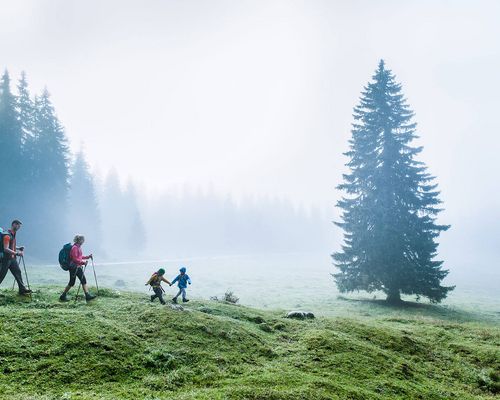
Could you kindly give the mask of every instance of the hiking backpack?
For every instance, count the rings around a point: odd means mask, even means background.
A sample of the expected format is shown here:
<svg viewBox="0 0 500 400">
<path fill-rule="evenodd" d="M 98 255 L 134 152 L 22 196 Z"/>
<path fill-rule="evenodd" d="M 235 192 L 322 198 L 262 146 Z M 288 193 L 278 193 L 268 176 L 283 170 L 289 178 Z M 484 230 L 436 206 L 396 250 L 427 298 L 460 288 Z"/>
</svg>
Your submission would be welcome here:
<svg viewBox="0 0 500 400">
<path fill-rule="evenodd" d="M 2 230 L 4 229 L 0 227 L 0 258 L 1 260 L 4 256 L 5 249 L 4 248 L 4 237 L 7 236 L 11 236 L 10 232 L 8 231 Z"/>
<path fill-rule="evenodd" d="M 70 265 L 70 253 L 72 248 L 72 244 L 70 243 L 66 243 L 62 248 L 59 253 L 59 263 L 62 269 L 66 271 L 69 269 Z"/>
<path fill-rule="evenodd" d="M 4 254 L 4 249 L 3 238 L 8 233 L 4 231 L 3 228 L 0 227 L 0 259 L 2 259 Z"/>
</svg>

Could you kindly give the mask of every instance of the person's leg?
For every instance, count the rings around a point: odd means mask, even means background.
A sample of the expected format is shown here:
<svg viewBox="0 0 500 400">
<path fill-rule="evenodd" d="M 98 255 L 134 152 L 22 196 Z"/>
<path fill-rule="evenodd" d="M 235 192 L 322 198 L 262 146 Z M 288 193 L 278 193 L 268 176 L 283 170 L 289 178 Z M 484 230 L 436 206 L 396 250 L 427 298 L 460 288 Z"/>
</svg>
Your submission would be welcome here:
<svg viewBox="0 0 500 400">
<path fill-rule="evenodd" d="M 0 284 L 2 283 L 9 269 L 9 261 L 10 261 L 7 257 L 3 257 L 0 264 Z"/>
<path fill-rule="evenodd" d="M 69 281 L 63 292 L 60 297 L 61 302 L 62 301 L 67 301 L 67 294 L 70 289 L 75 285 L 76 279 L 76 270 L 77 270 L 76 266 L 70 266 L 68 270 L 69 274 Z"/>
<path fill-rule="evenodd" d="M 182 291 L 183 290 L 179 288 L 179 289 L 178 293 L 173 297 L 175 298 L 172 298 L 172 301 L 175 303 L 177 303 L 177 299 L 180 294 L 181 296 Z"/>
<path fill-rule="evenodd" d="M 186 297 L 186 290 L 184 287 L 182 290 L 182 298 L 183 302 L 187 302 L 189 301 Z"/>
<path fill-rule="evenodd" d="M 159 287 L 155 288 L 154 287 L 155 296 L 158 297 L 161 304 L 165 304 L 165 302 L 163 298 L 163 292 L 161 288 Z"/>
<path fill-rule="evenodd" d="M 22 274 L 21 270 L 17 261 L 17 259 L 11 259 L 9 264 L 9 268 L 14 277 L 17 282 L 20 294 L 24 294 L 30 292 L 25 286 L 22 279 Z"/>
<path fill-rule="evenodd" d="M 88 301 L 92 300 L 96 298 L 96 296 L 90 294 L 89 289 L 88 291 L 87 281 L 82 268 L 81 267 L 77 269 L 77 274 L 76 274 L 80 281 L 84 292 L 85 294 L 85 299 Z"/>
<path fill-rule="evenodd" d="M 154 294 L 150 296 L 151 298 L 151 302 L 153 302 L 156 298 L 157 296 L 155 288 L 153 286 L 153 290 Z"/>
</svg>

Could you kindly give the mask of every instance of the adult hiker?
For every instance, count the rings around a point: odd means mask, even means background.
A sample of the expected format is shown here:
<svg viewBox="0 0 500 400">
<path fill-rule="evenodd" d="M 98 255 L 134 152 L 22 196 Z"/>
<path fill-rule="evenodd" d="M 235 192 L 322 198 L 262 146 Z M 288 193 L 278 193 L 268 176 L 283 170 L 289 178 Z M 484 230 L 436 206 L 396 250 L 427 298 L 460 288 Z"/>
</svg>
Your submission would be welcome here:
<svg viewBox="0 0 500 400">
<path fill-rule="evenodd" d="M 177 303 L 177 299 L 179 295 L 182 295 L 182 302 L 186 302 L 190 301 L 186 298 L 186 292 L 187 284 L 191 285 L 191 281 L 189 276 L 186 273 L 186 268 L 181 266 L 180 270 L 180 274 L 172 281 L 172 285 L 178 281 L 178 285 L 179 291 L 176 296 L 172 299 L 173 303 Z"/>
<path fill-rule="evenodd" d="M 145 285 L 151 285 L 155 295 L 151 295 L 151 302 L 158 298 L 161 304 L 166 304 L 163 298 L 163 294 L 164 290 L 161 286 L 161 282 L 166 282 L 170 286 L 172 285 L 168 280 L 164 278 L 165 270 L 161 267 L 157 272 L 153 273 L 151 277 Z"/>
<path fill-rule="evenodd" d="M 16 257 L 24 257 L 24 246 L 17 247 L 16 240 L 16 235 L 22 225 L 22 221 L 15 219 L 17 220 L 12 221 L 11 227 L 8 231 L 1 234 L 2 238 L 2 250 L 0 253 L 2 259 L 0 271 L 0 284 L 4 279 L 9 269 L 14 277 L 18 285 L 20 295 L 27 295 L 32 292 L 30 289 L 26 288 L 23 282 L 21 270 Z"/>
<path fill-rule="evenodd" d="M 97 297 L 89 293 L 87 285 L 86 276 L 85 278 L 83 267 L 87 265 L 89 259 L 93 258 L 92 254 L 84 256 L 81 248 L 86 238 L 82 235 L 78 234 L 75 235 L 69 256 L 69 265 L 68 269 L 70 278 L 69 282 L 60 297 L 60 301 L 68 301 L 67 294 L 70 289 L 75 285 L 76 277 L 78 277 L 84 292 L 86 301 L 90 301 Z"/>
</svg>

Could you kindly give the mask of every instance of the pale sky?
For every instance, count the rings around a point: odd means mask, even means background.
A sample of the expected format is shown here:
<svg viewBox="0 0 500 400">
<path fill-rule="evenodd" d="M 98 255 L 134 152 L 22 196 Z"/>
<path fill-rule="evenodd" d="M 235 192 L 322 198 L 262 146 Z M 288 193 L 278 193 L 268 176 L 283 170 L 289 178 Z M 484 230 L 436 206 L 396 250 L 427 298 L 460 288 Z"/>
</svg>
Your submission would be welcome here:
<svg viewBox="0 0 500 400">
<path fill-rule="evenodd" d="M 497 161 L 500 153 L 500 1 L 192 1 L 0 0 L 0 68 L 8 68 L 15 79 L 25 69 L 32 89 L 39 92 L 46 84 L 74 150 L 83 142 L 91 165 L 104 173 L 114 165 L 122 176 L 144 183 L 153 193 L 174 184 L 211 185 L 220 193 L 283 196 L 306 204 L 333 205 L 338 195 L 334 190 L 341 178 L 354 107 L 362 89 L 383 57 L 396 75 L 415 114 L 424 151 L 422 157 L 438 180 L 450 223 L 481 213 L 499 215 L 500 196 Z"/>
</svg>

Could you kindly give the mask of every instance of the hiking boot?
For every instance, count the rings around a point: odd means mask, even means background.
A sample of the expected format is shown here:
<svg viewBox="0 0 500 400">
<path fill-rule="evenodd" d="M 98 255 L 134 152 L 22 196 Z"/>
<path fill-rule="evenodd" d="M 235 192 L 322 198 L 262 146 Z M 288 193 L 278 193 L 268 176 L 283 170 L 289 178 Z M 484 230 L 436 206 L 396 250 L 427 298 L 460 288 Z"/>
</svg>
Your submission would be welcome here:
<svg viewBox="0 0 500 400">
<path fill-rule="evenodd" d="M 185 298 L 184 298 L 181 300 L 185 303 L 189 302 L 189 299 Z"/>
<path fill-rule="evenodd" d="M 86 293 L 85 296 L 85 300 L 88 302 L 96 298 L 96 296 L 94 295 L 89 294 L 91 293 Z"/>
<path fill-rule="evenodd" d="M 31 295 L 32 291 L 29 289 L 23 288 L 25 289 L 21 289 L 19 292 L 19 295 Z"/>
<path fill-rule="evenodd" d="M 174 304 L 177 304 L 177 298 L 173 298 L 172 301 Z"/>
<path fill-rule="evenodd" d="M 69 301 L 69 299 L 67 297 L 67 293 L 63 293 L 59 298 L 60 301 L 65 302 Z"/>
<path fill-rule="evenodd" d="M 165 301 L 161 301 L 161 304 L 164 305 L 167 303 Z"/>
<path fill-rule="evenodd" d="M 151 295 L 150 297 L 150 301 L 153 302 L 155 300 L 156 296 L 157 295 Z"/>
</svg>

